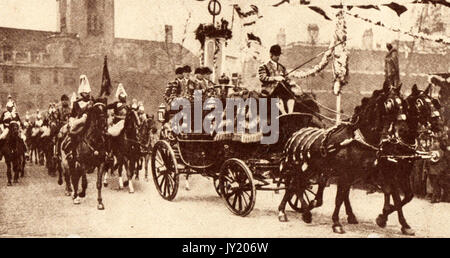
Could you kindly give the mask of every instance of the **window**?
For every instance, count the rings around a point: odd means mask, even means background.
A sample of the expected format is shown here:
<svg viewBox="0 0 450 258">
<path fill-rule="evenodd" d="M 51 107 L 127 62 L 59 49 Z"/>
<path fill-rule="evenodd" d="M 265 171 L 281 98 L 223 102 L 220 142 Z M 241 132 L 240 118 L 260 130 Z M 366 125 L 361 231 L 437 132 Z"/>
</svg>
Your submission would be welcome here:
<svg viewBox="0 0 450 258">
<path fill-rule="evenodd" d="M 41 79 L 39 73 L 36 71 L 31 71 L 30 76 L 30 81 L 32 85 L 37 85 L 41 84 Z"/>
<path fill-rule="evenodd" d="M 25 63 L 23 62 L 28 62 L 28 54 L 24 52 L 17 52 L 16 55 L 16 62 Z"/>
<path fill-rule="evenodd" d="M 3 83 L 7 84 L 11 84 L 14 83 L 14 71 L 11 69 L 3 69 Z"/>
<path fill-rule="evenodd" d="M 3 57 L 4 61 L 12 61 L 12 47 L 10 46 L 4 46 L 3 51 Z"/>
<path fill-rule="evenodd" d="M 39 63 L 40 61 L 40 57 L 39 52 L 35 51 L 32 51 L 31 54 L 31 62 L 34 63 Z"/>
<path fill-rule="evenodd" d="M 58 71 L 55 70 L 53 74 L 53 80 L 54 84 L 58 84 L 59 80 L 58 79 Z"/>
<path fill-rule="evenodd" d="M 102 33 L 103 31 L 103 23 L 100 17 L 99 13 L 97 9 L 97 1 L 95 0 L 89 0 L 87 4 L 87 30 L 89 34 L 93 35 L 97 35 Z"/>
<path fill-rule="evenodd" d="M 71 47 L 70 46 L 66 46 L 65 48 L 64 46 L 63 53 L 64 61 L 66 64 L 71 63 L 73 56 L 73 51 Z"/>
</svg>

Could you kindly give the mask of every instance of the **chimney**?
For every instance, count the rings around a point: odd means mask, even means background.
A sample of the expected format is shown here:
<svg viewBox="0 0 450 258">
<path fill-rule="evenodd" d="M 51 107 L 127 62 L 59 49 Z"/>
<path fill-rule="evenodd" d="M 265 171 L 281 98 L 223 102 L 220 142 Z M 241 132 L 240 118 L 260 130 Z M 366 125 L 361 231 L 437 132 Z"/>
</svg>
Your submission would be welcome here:
<svg viewBox="0 0 450 258">
<path fill-rule="evenodd" d="M 173 43 L 173 26 L 171 25 L 165 25 L 165 42 L 171 44 L 169 43 Z"/>
</svg>

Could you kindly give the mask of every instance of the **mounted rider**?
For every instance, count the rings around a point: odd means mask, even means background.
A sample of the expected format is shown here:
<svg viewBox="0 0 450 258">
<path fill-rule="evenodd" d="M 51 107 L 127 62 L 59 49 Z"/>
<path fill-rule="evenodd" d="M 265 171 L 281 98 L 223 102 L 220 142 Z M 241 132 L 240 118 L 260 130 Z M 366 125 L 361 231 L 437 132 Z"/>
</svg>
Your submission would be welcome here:
<svg viewBox="0 0 450 258">
<path fill-rule="evenodd" d="M 31 126 L 32 125 L 30 121 L 30 118 L 29 113 L 27 110 L 25 116 L 25 122 L 24 120 L 23 125 L 25 130 Z"/>
<path fill-rule="evenodd" d="M 285 108 L 287 105 L 288 113 L 292 113 L 293 111 L 295 101 L 289 93 L 288 91 L 292 92 L 292 85 L 290 85 L 290 81 L 287 76 L 287 72 L 285 67 L 278 62 L 282 53 L 280 45 L 273 45 L 270 49 L 270 60 L 266 63 L 260 66 L 258 70 L 260 82 L 262 83 L 261 88 L 261 95 L 264 97 L 277 97 L 281 99 L 278 106 L 282 114 L 286 114 L 286 110 Z M 280 83 L 287 82 L 282 85 L 288 87 L 288 90 L 280 88 Z"/>
<path fill-rule="evenodd" d="M 107 110 L 113 109 L 114 112 L 113 117 L 113 125 L 108 128 L 107 133 L 107 134 L 112 136 L 115 137 L 119 136 L 123 129 L 125 124 L 125 119 L 128 111 L 127 108 L 126 97 L 127 99 L 127 94 L 122 84 L 120 82 L 116 91 L 116 97 L 118 100 L 112 103 L 107 105 Z"/>
<path fill-rule="evenodd" d="M 72 110 L 70 114 L 68 124 L 68 128 L 70 139 L 70 144 L 66 145 L 65 151 L 68 152 L 72 149 L 72 153 L 75 153 L 75 149 L 77 145 L 78 141 L 76 135 L 83 129 L 83 125 L 86 123 L 87 117 L 87 113 L 89 108 L 92 104 L 92 98 L 90 94 L 91 90 L 90 85 L 88 79 L 85 75 L 80 75 L 80 84 L 78 89 L 78 93 L 80 96 L 73 104 Z"/>
<path fill-rule="evenodd" d="M 65 94 L 61 96 L 61 103 L 60 107 L 56 110 L 57 116 L 57 121 L 59 125 L 60 129 L 56 139 L 56 144 L 57 146 L 55 155 L 59 155 L 60 150 L 60 146 L 64 138 L 67 134 L 69 131 L 68 124 L 70 115 L 72 110 L 71 110 L 69 97 Z"/>
<path fill-rule="evenodd" d="M 6 139 L 7 136 L 9 132 L 9 124 L 15 122 L 19 124 L 19 128 L 22 123 L 20 119 L 18 114 L 15 111 L 15 106 L 13 101 L 9 100 L 6 105 L 7 110 L 3 112 L 0 118 L 0 123 L 3 125 L 4 129 L 0 135 L 0 140 Z"/>
<path fill-rule="evenodd" d="M 145 112 L 145 108 L 142 101 L 141 100 L 138 104 L 138 112 L 137 110 L 139 117 L 139 119 L 142 121 L 140 122 L 145 122 L 148 118 L 147 119 L 147 114 Z"/>
</svg>

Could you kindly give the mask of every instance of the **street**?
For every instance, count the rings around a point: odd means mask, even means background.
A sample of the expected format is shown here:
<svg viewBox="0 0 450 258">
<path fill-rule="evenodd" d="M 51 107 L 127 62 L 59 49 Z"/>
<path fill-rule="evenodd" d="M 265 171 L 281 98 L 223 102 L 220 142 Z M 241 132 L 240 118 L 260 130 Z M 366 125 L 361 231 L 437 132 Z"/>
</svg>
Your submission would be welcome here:
<svg viewBox="0 0 450 258">
<path fill-rule="evenodd" d="M 96 173 L 88 175 L 88 188 L 87 195 L 80 205 L 74 205 L 70 197 L 64 196 L 64 187 L 57 184 L 57 178 L 50 177 L 42 166 L 27 164 L 25 177 L 17 184 L 11 187 L 6 186 L 6 167 L 3 161 L 0 165 L 0 237 L 148 237 L 152 238 L 167 237 L 229 237 L 233 238 L 244 237 L 258 238 L 275 237 L 403 237 L 396 214 L 391 215 L 386 228 L 379 228 L 375 223 L 375 219 L 381 211 L 384 197 L 379 193 L 368 195 L 362 190 L 352 190 L 350 198 L 355 213 L 359 221 L 359 225 L 348 225 L 343 206 L 340 214 L 341 221 L 347 233 L 342 235 L 334 234 L 331 227 L 331 215 L 334 208 L 335 185 L 325 189 L 324 203 L 322 207 L 313 210 L 313 223 L 305 224 L 301 219 L 301 215 L 294 212 L 287 206 L 288 222 L 278 223 L 277 208 L 284 192 L 279 193 L 258 191 L 255 209 L 246 217 L 240 217 L 232 214 L 215 192 L 212 181 L 197 175 L 190 178 L 191 191 L 184 190 L 184 177 L 180 178 L 180 187 L 177 197 L 171 202 L 163 200 L 157 192 L 151 179 L 147 182 L 143 178 L 143 172 L 140 173 L 141 179 L 135 183 L 135 194 L 129 194 L 127 188 L 119 192 L 117 175 L 109 178 L 109 186 L 103 190 L 104 211 L 96 210 L 97 194 L 95 185 Z M 450 203 L 430 204 L 427 200 L 414 199 L 404 209 L 407 221 L 416 231 L 416 237 L 450 237 L 450 229 L 448 225 L 450 210 Z"/>
</svg>

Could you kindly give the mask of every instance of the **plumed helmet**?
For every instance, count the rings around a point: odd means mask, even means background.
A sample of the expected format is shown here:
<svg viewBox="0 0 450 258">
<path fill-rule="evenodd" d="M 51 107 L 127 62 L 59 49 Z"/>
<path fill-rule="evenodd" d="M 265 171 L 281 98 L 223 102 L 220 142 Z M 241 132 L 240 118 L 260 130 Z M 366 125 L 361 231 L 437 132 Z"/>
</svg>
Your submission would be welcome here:
<svg viewBox="0 0 450 258">
<path fill-rule="evenodd" d="M 7 108 L 13 108 L 14 106 L 14 102 L 10 101 L 8 101 L 6 105 Z"/>
<path fill-rule="evenodd" d="M 80 78 L 80 84 L 78 90 L 78 94 L 85 93 L 89 93 L 91 92 L 91 88 L 87 77 L 86 75 L 81 75 Z"/>
<path fill-rule="evenodd" d="M 127 94 L 122 83 L 119 83 L 118 87 L 116 91 L 116 98 L 123 97 L 121 98 L 126 97 L 127 97 Z"/>
</svg>

